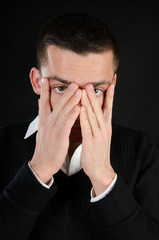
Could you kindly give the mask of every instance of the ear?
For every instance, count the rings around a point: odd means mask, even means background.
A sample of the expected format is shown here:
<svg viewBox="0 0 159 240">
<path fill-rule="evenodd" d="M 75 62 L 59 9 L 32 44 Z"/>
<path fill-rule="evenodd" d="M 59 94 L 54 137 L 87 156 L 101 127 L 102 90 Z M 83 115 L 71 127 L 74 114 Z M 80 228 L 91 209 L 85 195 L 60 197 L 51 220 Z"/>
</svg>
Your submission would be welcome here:
<svg viewBox="0 0 159 240">
<path fill-rule="evenodd" d="M 114 85 L 116 86 L 117 77 L 117 73 L 115 73 L 113 80 Z"/>
<path fill-rule="evenodd" d="M 36 94 L 40 95 L 41 91 L 41 79 L 39 70 L 37 68 L 33 67 L 30 71 L 30 75 L 29 73 L 31 84 L 33 89 Z"/>
</svg>

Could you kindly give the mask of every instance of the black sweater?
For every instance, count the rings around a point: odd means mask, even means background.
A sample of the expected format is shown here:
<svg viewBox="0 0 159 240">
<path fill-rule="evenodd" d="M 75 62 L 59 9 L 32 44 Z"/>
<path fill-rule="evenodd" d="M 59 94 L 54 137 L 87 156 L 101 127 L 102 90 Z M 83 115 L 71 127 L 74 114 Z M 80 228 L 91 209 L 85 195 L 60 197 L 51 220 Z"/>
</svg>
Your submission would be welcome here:
<svg viewBox="0 0 159 240">
<path fill-rule="evenodd" d="M 26 239 L 43 240 L 82 240 L 98 239 L 109 240 L 113 239 L 118 240 L 148 240 L 159 239 L 159 159 L 155 144 L 152 138 L 148 135 L 142 132 L 129 129 L 113 123 L 113 130 L 111 146 L 111 163 L 115 171 L 119 175 L 117 181 L 112 191 L 104 198 L 94 203 L 90 203 L 90 191 L 92 187 L 90 180 L 85 174 L 83 170 L 69 177 L 60 170 L 54 177 L 55 182 L 48 190 L 40 184 L 32 173 L 27 164 L 32 158 L 34 151 L 36 138 L 36 134 L 34 134 L 24 141 L 24 137 L 30 121 L 14 124 L 0 128 L 0 240 L 22 240 Z"/>
</svg>

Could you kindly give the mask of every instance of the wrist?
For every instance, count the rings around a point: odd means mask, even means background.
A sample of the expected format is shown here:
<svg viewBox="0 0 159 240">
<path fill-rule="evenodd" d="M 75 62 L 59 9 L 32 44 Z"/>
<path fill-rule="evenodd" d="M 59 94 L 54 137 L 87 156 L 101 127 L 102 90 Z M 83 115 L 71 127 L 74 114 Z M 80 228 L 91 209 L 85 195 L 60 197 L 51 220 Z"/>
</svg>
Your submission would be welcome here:
<svg viewBox="0 0 159 240">
<path fill-rule="evenodd" d="M 93 192 L 92 190 L 93 197 L 95 197 L 101 194 L 108 189 L 108 188 L 112 182 L 114 178 L 116 175 L 116 174 L 113 169 L 112 167 L 111 169 L 107 170 L 100 174 L 99 174 L 98 178 L 93 177 L 95 178 L 90 179 L 93 187 Z"/>
<path fill-rule="evenodd" d="M 37 176 L 44 184 L 48 185 L 50 182 L 53 176 L 52 172 L 49 172 L 47 168 L 43 167 L 39 164 L 36 164 L 32 161 L 30 161 L 29 164 L 31 168 Z"/>
</svg>

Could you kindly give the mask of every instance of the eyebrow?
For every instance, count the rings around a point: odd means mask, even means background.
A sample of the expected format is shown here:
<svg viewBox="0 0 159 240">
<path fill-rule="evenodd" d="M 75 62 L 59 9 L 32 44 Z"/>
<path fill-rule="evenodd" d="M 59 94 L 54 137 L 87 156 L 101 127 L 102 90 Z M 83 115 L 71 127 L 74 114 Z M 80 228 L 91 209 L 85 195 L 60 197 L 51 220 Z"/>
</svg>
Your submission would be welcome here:
<svg viewBox="0 0 159 240">
<path fill-rule="evenodd" d="M 69 85 L 72 83 L 73 82 L 71 82 L 67 80 L 62 79 L 57 76 L 50 76 L 47 78 L 54 81 L 58 81 L 64 84 Z M 94 87 L 105 84 L 106 86 L 106 84 L 110 84 L 111 82 L 110 81 L 102 80 L 100 81 L 95 82 L 91 82 L 88 84 L 92 84 Z"/>
</svg>

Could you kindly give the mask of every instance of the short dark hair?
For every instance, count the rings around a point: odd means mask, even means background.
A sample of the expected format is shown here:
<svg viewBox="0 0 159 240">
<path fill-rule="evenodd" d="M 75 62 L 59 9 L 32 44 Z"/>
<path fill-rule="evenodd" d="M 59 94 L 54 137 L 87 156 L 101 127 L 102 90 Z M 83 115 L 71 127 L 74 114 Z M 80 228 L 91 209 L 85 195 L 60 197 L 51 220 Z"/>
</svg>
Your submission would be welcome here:
<svg viewBox="0 0 159 240">
<path fill-rule="evenodd" d="M 119 47 L 114 35 L 105 23 L 95 17 L 85 13 L 81 13 L 68 13 L 56 16 L 43 25 L 40 30 L 37 43 L 37 65 L 40 71 L 42 65 L 44 65 L 46 61 L 46 49 L 48 45 L 55 45 L 62 49 L 66 49 L 71 50 L 77 54 L 86 55 L 89 53 L 100 53 L 111 50 L 114 56 L 114 71 L 116 72 L 118 67 L 119 61 Z"/>
</svg>

